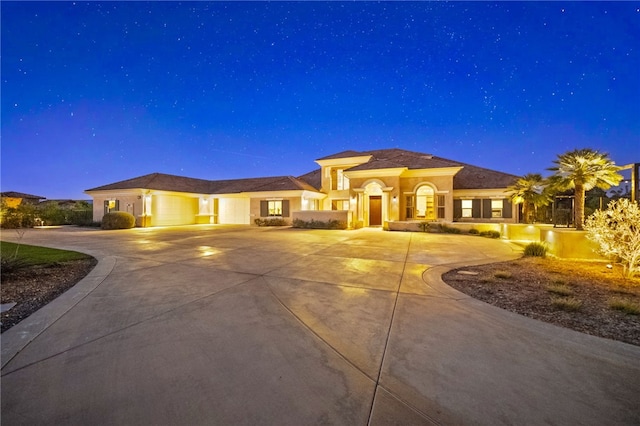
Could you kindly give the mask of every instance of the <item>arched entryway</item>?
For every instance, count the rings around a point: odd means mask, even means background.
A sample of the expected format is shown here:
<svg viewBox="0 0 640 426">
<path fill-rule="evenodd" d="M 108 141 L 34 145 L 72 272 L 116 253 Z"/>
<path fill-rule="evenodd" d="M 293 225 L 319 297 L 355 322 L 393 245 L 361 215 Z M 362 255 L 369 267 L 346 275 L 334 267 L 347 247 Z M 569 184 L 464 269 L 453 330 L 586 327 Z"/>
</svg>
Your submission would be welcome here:
<svg viewBox="0 0 640 426">
<path fill-rule="evenodd" d="M 383 223 L 383 193 L 382 186 L 376 182 L 372 182 L 365 186 L 365 195 L 368 201 L 368 226 L 381 226 Z"/>
</svg>

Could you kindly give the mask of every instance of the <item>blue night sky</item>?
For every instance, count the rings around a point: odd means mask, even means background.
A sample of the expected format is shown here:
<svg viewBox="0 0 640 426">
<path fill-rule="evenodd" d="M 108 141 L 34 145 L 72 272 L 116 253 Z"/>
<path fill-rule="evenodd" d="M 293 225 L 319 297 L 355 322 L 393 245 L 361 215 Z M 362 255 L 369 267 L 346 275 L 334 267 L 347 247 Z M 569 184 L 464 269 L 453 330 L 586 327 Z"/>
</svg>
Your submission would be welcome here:
<svg viewBox="0 0 640 426">
<path fill-rule="evenodd" d="M 1 191 L 20 191 L 55 198 L 88 198 L 82 190 L 154 172 L 213 179 L 303 174 L 317 167 L 313 160 L 339 151 L 400 147 L 520 175 L 531 172 L 546 173 L 556 155 L 572 149 L 588 147 L 608 152 L 618 165 L 640 161 L 640 2 L 388 2 L 212 2 L 1 2 L 2 82 Z"/>
</svg>

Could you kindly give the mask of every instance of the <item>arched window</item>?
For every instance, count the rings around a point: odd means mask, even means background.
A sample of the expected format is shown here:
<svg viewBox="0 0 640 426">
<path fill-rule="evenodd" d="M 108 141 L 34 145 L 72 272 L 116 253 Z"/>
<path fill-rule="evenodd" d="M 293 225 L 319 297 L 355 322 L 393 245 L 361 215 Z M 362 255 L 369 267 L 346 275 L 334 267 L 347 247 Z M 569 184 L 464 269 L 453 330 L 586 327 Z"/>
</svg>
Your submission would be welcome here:
<svg viewBox="0 0 640 426">
<path fill-rule="evenodd" d="M 415 202 L 416 217 L 421 219 L 430 220 L 435 220 L 436 218 L 435 212 L 434 191 L 430 186 L 422 185 L 416 192 L 416 204 Z"/>
</svg>

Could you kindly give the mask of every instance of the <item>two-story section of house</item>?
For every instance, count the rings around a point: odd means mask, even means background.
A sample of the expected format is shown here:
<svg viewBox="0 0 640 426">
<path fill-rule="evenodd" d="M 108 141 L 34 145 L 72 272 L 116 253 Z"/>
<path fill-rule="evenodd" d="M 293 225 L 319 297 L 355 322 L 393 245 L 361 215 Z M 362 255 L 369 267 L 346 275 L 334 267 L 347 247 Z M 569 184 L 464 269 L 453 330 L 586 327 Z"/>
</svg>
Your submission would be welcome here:
<svg viewBox="0 0 640 426">
<path fill-rule="evenodd" d="M 321 167 L 321 191 L 328 194 L 321 207 L 325 210 L 351 210 L 357 226 L 378 226 L 387 221 L 431 221 L 452 222 L 459 221 L 482 222 L 512 222 L 517 214 L 505 191 L 517 177 L 513 175 L 474 166 L 426 154 L 398 149 L 383 149 L 370 151 L 346 151 L 315 160 Z"/>
</svg>

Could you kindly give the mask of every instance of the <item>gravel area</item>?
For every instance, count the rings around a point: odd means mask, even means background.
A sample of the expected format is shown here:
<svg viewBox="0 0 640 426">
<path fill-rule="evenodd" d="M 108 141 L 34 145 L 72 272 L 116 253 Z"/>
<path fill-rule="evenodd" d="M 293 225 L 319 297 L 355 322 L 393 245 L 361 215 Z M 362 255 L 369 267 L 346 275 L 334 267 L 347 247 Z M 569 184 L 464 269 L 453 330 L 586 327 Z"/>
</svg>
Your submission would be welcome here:
<svg viewBox="0 0 640 426">
<path fill-rule="evenodd" d="M 519 314 L 585 333 L 628 343 L 640 346 L 640 277 L 624 279 L 621 266 L 597 262 L 565 260 L 553 258 L 529 258 L 513 261 L 456 269 L 443 275 L 443 279 L 447 284 L 460 291 L 482 301 Z M 624 303 L 632 309 L 637 308 L 636 315 L 611 307 L 616 304 Z"/>
<path fill-rule="evenodd" d="M 57 297 L 73 286 L 89 273 L 97 265 L 97 260 L 93 258 L 66 262 L 48 266 L 36 266 L 28 267 L 9 273 L 3 273 L 1 279 L 1 287 L 0 296 L 3 304 L 14 302 L 18 304 L 11 309 L 1 314 L 1 332 L 5 331 Z"/>
</svg>

